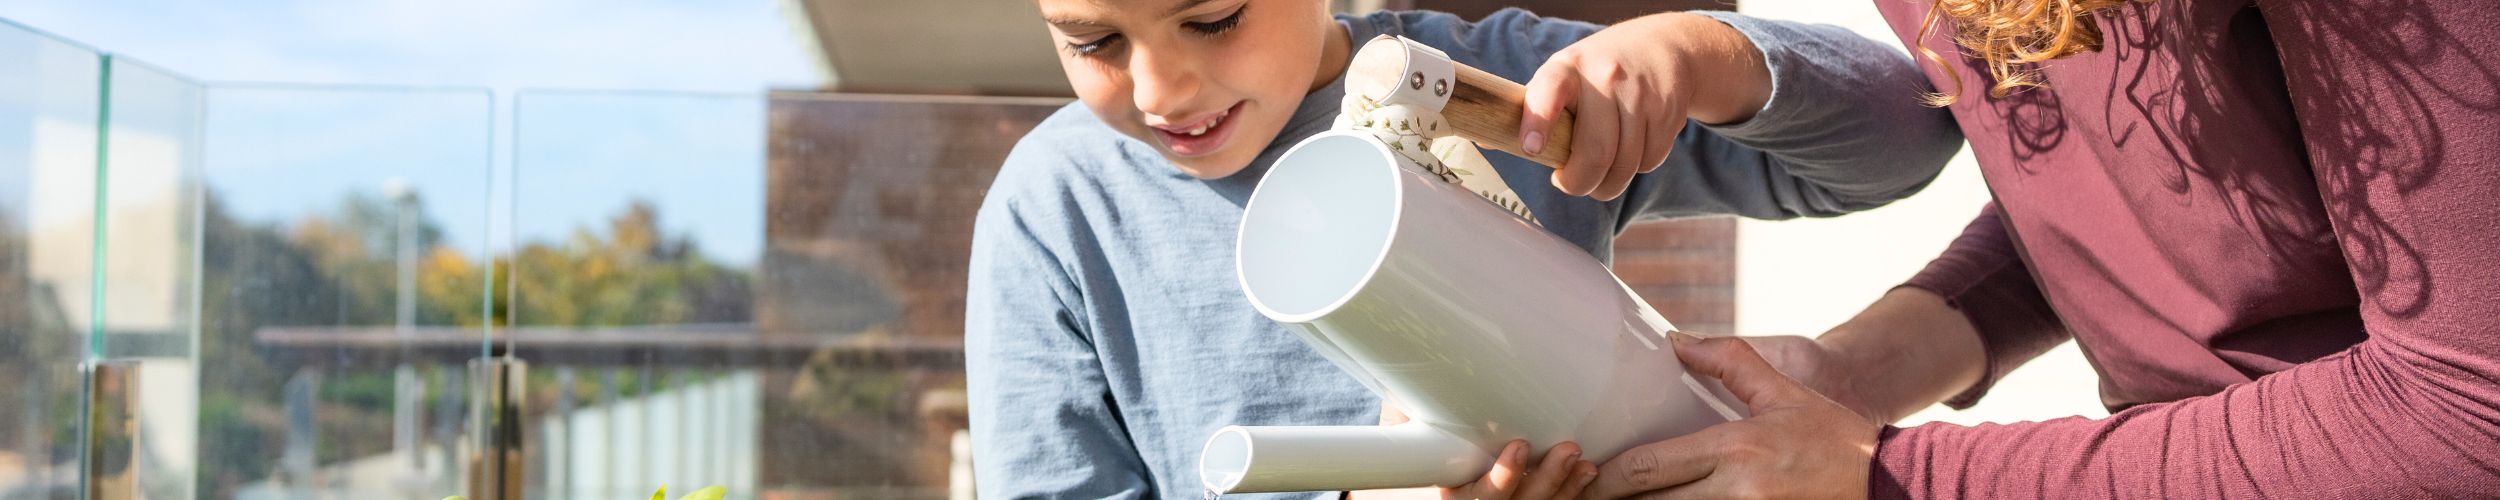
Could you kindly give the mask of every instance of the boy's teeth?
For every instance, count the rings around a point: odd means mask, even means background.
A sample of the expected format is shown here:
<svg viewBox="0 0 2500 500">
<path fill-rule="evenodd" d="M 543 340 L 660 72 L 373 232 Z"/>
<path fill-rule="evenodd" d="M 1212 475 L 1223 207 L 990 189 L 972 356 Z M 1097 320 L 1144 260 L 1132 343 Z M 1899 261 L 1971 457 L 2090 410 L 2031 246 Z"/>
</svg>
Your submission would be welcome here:
<svg viewBox="0 0 2500 500">
<path fill-rule="evenodd" d="M 1207 120 L 1198 126 L 1183 133 L 1189 136 L 1201 136 L 1210 128 L 1214 125 L 1220 123 L 1229 113 L 1228 109 L 1212 119 Z"/>
</svg>

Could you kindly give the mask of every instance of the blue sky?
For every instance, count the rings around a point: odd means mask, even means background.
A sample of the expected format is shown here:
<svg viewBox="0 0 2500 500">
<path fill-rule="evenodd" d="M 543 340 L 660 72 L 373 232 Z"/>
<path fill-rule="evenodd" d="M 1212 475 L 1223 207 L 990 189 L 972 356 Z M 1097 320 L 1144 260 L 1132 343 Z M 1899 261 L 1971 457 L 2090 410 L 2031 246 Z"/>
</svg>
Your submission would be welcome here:
<svg viewBox="0 0 2500 500">
<path fill-rule="evenodd" d="M 768 87 L 803 87 L 817 84 L 814 69 L 774 0 L 10 0 L 0 4 L 0 15 L 111 52 L 135 56 L 205 80 L 479 86 L 502 88 L 538 87 L 752 92 Z"/>
<path fill-rule="evenodd" d="M 752 263 L 762 240 L 763 90 L 817 86 L 817 70 L 776 0 L 5 0 L 1 17 L 209 83 L 205 162 L 211 187 L 242 217 L 284 221 L 331 207 L 348 192 L 378 193 L 384 180 L 400 177 L 416 185 L 453 244 L 465 250 L 508 248 L 507 230 L 524 240 L 560 240 L 575 227 L 592 226 L 636 198 L 656 202 L 669 229 L 696 236 L 706 251 L 731 262 Z M 231 82 L 280 82 L 318 86 L 235 85 Z"/>
</svg>

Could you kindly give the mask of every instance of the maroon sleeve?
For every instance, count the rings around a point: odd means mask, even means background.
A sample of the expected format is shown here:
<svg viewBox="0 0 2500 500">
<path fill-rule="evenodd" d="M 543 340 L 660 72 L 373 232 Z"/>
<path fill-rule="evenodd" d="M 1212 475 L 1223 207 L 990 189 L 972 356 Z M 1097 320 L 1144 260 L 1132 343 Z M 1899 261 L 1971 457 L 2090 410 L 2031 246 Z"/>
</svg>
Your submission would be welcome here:
<svg viewBox="0 0 2500 500">
<path fill-rule="evenodd" d="M 1999 206 L 1991 201 L 1948 249 L 1904 285 L 1934 292 L 1969 319 L 1979 335 L 1987 360 L 1987 371 L 1977 383 L 1944 402 L 1951 407 L 1963 410 L 1976 402 L 2001 376 L 2072 337 L 2048 305 L 2008 235 Z"/>
<path fill-rule="evenodd" d="M 2132 408 L 2101 420 L 2070 418 L 2043 422 L 1971 427 L 1937 424 L 1884 431 L 1875 457 L 1872 497 L 2387 498 L 2483 497 L 2500 493 L 2500 54 L 2500 10 L 2478 2 L 2427 3 L 2398 0 L 2263 1 L 2259 4 L 2279 51 L 2300 129 L 2330 219 L 2357 286 L 2368 340 L 2344 351 L 2205 396 Z"/>
</svg>

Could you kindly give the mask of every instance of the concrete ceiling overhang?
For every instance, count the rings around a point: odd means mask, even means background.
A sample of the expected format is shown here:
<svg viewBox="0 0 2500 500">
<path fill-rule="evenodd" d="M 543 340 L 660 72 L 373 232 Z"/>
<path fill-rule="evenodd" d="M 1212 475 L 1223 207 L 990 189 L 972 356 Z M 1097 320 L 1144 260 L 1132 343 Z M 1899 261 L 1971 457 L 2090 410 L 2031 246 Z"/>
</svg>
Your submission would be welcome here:
<svg viewBox="0 0 2500 500">
<path fill-rule="evenodd" d="M 1058 64 L 1051 39 L 1034 0 L 783 0 L 796 30 L 812 44 L 829 91 L 854 92 L 1073 97 L 1072 91 Z"/>
<path fill-rule="evenodd" d="M 792 25 L 812 51 L 827 90 L 839 92 L 1073 97 L 1072 91 L 1059 66 L 1052 38 L 1040 15 L 1037 0 L 781 0 Z M 1373 12 L 1392 0 L 1327 0 L 1331 12 Z"/>
</svg>

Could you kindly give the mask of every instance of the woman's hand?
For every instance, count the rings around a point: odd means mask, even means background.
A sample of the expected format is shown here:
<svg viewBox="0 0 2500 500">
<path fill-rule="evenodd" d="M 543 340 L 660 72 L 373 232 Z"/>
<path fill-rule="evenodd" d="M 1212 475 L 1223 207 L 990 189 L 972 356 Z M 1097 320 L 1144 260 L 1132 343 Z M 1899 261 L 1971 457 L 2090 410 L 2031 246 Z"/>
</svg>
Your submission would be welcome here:
<svg viewBox="0 0 2500 500">
<path fill-rule="evenodd" d="M 1841 355 L 1814 338 L 1791 335 L 1773 336 L 1749 336 L 1737 337 L 1750 344 L 1757 353 L 1780 373 L 1831 400 L 1876 423 L 1885 423 L 1881 416 L 1866 404 L 1856 384 L 1863 380 Z"/>
<path fill-rule="evenodd" d="M 1567 108 L 1575 113 L 1570 158 L 1552 177 L 1553 186 L 1567 194 L 1611 200 L 1625 191 L 1635 174 L 1654 170 L 1665 160 L 1688 118 L 1710 123 L 1733 123 L 1751 118 L 1770 98 L 1770 76 L 1758 49 L 1740 33 L 1718 21 L 1698 15 L 1675 13 L 1648 16 L 1613 25 L 1573 44 L 1552 56 L 1527 84 L 1526 107 L 1520 127 L 1522 148 L 1532 154 L 1541 152 L 1552 121 Z"/>
<path fill-rule="evenodd" d="M 1879 426 L 1777 371 L 1746 340 L 1729 337 L 1704 339 L 1673 333 L 1677 355 L 1693 373 L 1715 377 L 1751 409 L 1752 417 L 1707 428 L 1700 432 L 1627 450 L 1600 467 L 1600 476 L 1586 492 L 1594 498 L 1863 498 L 1867 492 L 1868 474 Z"/>
<path fill-rule="evenodd" d="M 1473 482 L 1453 488 L 1422 488 L 1402 490 L 1354 491 L 1349 497 L 1362 500 L 1414 499 L 1467 500 L 1532 500 L 1577 498 L 1596 477 L 1597 466 L 1580 458 L 1580 450 L 1575 443 L 1561 443 L 1548 450 L 1533 469 L 1527 467 L 1527 442 L 1516 439 L 1506 445 L 1497 457 L 1495 465 L 1486 475 Z M 1394 405 L 1383 404 L 1382 425 L 1403 424 L 1407 419 Z"/>
</svg>

